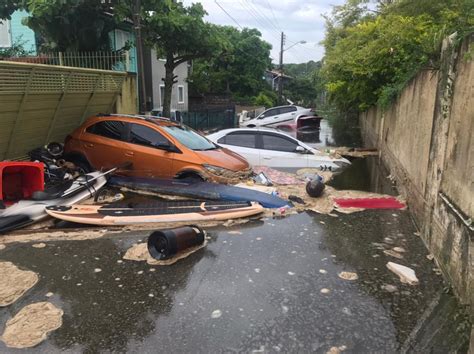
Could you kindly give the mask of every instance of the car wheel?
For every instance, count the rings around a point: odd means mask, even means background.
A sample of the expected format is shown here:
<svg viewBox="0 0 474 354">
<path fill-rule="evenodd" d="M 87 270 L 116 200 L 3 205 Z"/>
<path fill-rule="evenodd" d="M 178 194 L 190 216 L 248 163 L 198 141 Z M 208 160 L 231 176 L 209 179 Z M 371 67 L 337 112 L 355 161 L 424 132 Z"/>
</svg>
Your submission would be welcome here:
<svg viewBox="0 0 474 354">
<path fill-rule="evenodd" d="M 85 158 L 84 158 L 80 155 L 73 155 L 71 156 L 67 156 L 66 155 L 65 160 L 71 162 L 75 165 L 77 171 L 81 174 L 86 174 L 90 172 L 95 171 L 94 170 Z"/>
<path fill-rule="evenodd" d="M 203 177 L 196 173 L 186 173 L 184 174 L 179 176 L 178 178 L 181 180 L 183 180 L 192 183 L 205 181 Z"/>
</svg>

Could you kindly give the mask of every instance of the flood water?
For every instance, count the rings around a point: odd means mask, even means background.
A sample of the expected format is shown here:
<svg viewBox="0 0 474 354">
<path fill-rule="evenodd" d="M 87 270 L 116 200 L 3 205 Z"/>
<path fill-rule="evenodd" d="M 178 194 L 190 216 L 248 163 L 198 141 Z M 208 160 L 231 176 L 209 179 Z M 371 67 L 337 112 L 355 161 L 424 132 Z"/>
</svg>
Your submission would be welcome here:
<svg viewBox="0 0 474 354">
<path fill-rule="evenodd" d="M 149 266 L 145 262 L 125 261 L 122 257 L 133 244 L 146 241 L 149 232 L 126 232 L 88 241 L 63 241 L 47 242 L 45 248 L 33 248 L 31 243 L 8 244 L 0 253 L 0 260 L 13 262 L 22 268 L 33 270 L 40 275 L 40 282 L 14 304 L 0 309 L 0 333 L 8 319 L 26 305 L 39 301 L 50 301 L 64 310 L 63 325 L 30 352 L 122 352 L 145 353 L 167 352 L 182 353 L 246 352 L 255 353 L 301 352 L 326 353 L 335 347 L 342 353 L 435 353 L 466 352 L 470 330 L 466 315 L 437 271 L 435 263 L 427 259 L 428 252 L 418 235 L 409 210 L 372 210 L 348 215 L 343 214 L 325 215 L 307 212 L 280 218 L 268 218 L 230 227 L 217 227 L 207 229 L 210 239 L 206 247 L 171 266 Z M 383 169 L 375 159 L 353 161 L 353 166 L 333 181 L 336 187 L 395 193 Z M 419 285 L 404 284 L 386 266 L 387 262 L 395 262 L 413 268 L 419 280 Z M 354 273 L 357 279 L 349 280 L 341 278 L 341 271 Z M 403 248 L 398 259 L 389 253 L 394 247 Z M 0 340 L 0 352 L 20 352 L 5 346 Z M 335 141 L 323 137 L 319 143 L 329 145 Z M 54 294 L 49 299 L 45 296 L 49 291 Z"/>
</svg>

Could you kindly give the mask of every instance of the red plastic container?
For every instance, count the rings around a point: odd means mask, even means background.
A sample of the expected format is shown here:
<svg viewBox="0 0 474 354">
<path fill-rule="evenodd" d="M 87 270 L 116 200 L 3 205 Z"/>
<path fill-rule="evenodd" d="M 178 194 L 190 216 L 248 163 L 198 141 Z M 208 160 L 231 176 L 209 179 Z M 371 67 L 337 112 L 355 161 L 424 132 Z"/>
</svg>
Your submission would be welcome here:
<svg viewBox="0 0 474 354">
<path fill-rule="evenodd" d="M 7 162 L 0 162 L 0 199 L 6 204 L 10 204 L 23 199 L 29 199 L 35 191 L 44 191 L 44 167 L 43 163 L 35 162 L 21 162 L 9 161 Z"/>
</svg>

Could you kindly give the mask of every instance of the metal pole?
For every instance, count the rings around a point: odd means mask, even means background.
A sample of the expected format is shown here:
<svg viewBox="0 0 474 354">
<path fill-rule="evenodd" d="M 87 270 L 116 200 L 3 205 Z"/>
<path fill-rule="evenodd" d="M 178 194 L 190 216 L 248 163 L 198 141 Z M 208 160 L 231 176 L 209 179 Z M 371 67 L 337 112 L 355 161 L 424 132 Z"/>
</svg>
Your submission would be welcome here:
<svg viewBox="0 0 474 354">
<path fill-rule="evenodd" d="M 138 69 L 140 85 L 141 92 L 140 109 L 143 114 L 146 110 L 146 93 L 145 76 L 144 67 L 143 48 L 142 43 L 140 18 L 141 6 L 141 0 L 135 0 L 134 22 L 136 38 L 136 45 L 137 53 Z"/>
<path fill-rule="evenodd" d="M 279 63 L 279 68 L 280 74 L 278 84 L 278 98 L 279 104 L 283 104 L 283 98 L 282 100 L 283 92 L 283 58 L 284 46 L 285 36 L 283 32 L 281 34 L 281 45 Z"/>
</svg>

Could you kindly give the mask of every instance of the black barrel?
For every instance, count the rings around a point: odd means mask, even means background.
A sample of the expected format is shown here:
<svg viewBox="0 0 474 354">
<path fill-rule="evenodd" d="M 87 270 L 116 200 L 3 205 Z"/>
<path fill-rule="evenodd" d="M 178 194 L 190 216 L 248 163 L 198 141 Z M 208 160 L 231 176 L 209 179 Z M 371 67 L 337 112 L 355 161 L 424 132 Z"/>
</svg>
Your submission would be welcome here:
<svg viewBox="0 0 474 354">
<path fill-rule="evenodd" d="M 192 225 L 173 229 L 157 231 L 153 232 L 149 237 L 147 243 L 148 251 L 153 258 L 159 260 L 165 260 L 188 248 L 203 244 L 205 239 L 205 232 L 200 227 Z"/>
</svg>

